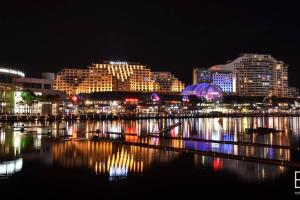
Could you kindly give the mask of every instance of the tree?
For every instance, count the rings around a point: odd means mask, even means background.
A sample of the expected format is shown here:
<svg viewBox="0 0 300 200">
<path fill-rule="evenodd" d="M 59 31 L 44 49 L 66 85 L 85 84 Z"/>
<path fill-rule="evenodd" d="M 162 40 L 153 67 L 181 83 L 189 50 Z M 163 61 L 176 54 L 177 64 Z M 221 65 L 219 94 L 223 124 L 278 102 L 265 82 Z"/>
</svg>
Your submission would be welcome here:
<svg viewBox="0 0 300 200">
<path fill-rule="evenodd" d="M 27 108 L 32 107 L 37 100 L 38 99 L 35 93 L 30 90 L 24 90 L 21 94 L 22 102 L 25 102 L 23 103 L 29 107 Z M 27 111 L 28 113 L 28 110 Z"/>
</svg>

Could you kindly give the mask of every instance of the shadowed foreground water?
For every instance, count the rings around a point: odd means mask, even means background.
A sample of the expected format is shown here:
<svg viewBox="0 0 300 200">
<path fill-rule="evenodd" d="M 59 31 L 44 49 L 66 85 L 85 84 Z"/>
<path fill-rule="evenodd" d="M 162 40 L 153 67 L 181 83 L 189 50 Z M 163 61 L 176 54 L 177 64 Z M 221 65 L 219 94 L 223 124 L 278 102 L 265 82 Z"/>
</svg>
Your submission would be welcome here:
<svg viewBox="0 0 300 200">
<path fill-rule="evenodd" d="M 104 121 L 87 121 L 44 123 L 32 123 L 24 124 L 27 133 L 20 133 L 21 123 L 3 124 L 0 135 L 0 179 L 1 197 L 8 196 L 12 198 L 40 198 L 45 197 L 60 198 L 65 197 L 70 198 L 82 196 L 87 197 L 112 197 L 141 199 L 149 197 L 154 198 L 164 197 L 168 198 L 201 197 L 228 197 L 236 199 L 244 198 L 256 198 L 260 196 L 272 197 L 295 198 L 294 177 L 294 171 L 299 169 L 281 166 L 204 156 L 197 154 L 182 153 L 142 147 L 123 145 L 117 142 L 121 140 L 133 142 L 145 142 L 140 136 L 157 132 L 165 127 L 180 121 L 182 125 L 173 129 L 169 135 L 218 140 L 239 141 L 283 145 L 298 147 L 300 118 L 225 118 L 221 119 L 215 118 L 203 119 L 169 120 Z M 146 141 L 150 144 L 170 146 L 179 148 L 205 150 L 229 154 L 298 162 L 299 158 L 299 151 L 291 149 L 280 149 L 237 145 L 162 139 L 158 138 L 150 138 Z M 243 132 L 246 127 L 261 127 L 259 126 L 272 127 L 285 132 L 262 135 L 248 135 Z M 136 136 L 128 136 L 121 138 L 117 135 L 111 135 L 103 141 L 93 141 L 89 140 L 98 128 L 100 133 L 111 132 L 138 133 Z M 51 137 L 42 134 L 51 131 Z M 74 139 L 65 140 L 62 136 L 67 136 Z M 84 139 L 79 141 L 78 137 Z"/>
</svg>

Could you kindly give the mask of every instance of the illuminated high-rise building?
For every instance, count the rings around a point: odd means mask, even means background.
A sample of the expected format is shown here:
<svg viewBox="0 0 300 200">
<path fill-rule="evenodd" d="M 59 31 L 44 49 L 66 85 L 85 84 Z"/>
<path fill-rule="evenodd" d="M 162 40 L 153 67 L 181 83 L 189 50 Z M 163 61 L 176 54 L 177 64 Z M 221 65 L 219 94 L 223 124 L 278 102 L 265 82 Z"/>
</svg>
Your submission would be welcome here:
<svg viewBox="0 0 300 200">
<path fill-rule="evenodd" d="M 71 69 L 65 68 L 56 74 L 54 88 L 57 90 L 63 91 L 69 94 L 87 93 L 107 91 L 124 91 L 147 92 L 151 92 L 155 91 L 162 92 L 180 92 L 184 87 L 184 85 L 170 73 L 162 73 L 158 72 L 153 75 L 149 68 L 144 65 L 138 63 L 116 62 L 105 62 L 102 64 L 93 64 L 85 69 L 77 69 L 73 68 Z"/>
<path fill-rule="evenodd" d="M 242 54 L 241 56 L 232 61 L 230 61 L 226 64 L 222 65 L 216 65 L 209 68 L 209 71 L 216 73 L 221 73 L 225 72 L 228 73 L 232 73 L 232 92 L 240 96 L 267 96 L 288 97 L 288 72 L 287 65 L 283 62 L 277 60 L 270 55 L 258 54 Z"/>
<path fill-rule="evenodd" d="M 116 62 L 105 62 L 102 64 L 93 64 L 88 68 L 88 72 L 84 79 L 77 88 L 76 93 L 88 93 L 106 91 L 131 91 L 148 92 L 153 91 L 153 81 L 151 77 L 150 69 L 145 66 L 138 63 Z"/>
<path fill-rule="evenodd" d="M 152 72 L 152 77 L 155 83 L 154 86 L 154 90 L 158 92 L 167 93 L 175 93 L 180 92 L 184 89 L 185 85 L 172 74 L 170 73 L 172 72 Z"/>
<path fill-rule="evenodd" d="M 212 80 L 211 84 L 219 86 L 225 94 L 231 94 L 233 92 L 232 77 L 232 73 L 228 72 L 211 72 Z"/>
</svg>

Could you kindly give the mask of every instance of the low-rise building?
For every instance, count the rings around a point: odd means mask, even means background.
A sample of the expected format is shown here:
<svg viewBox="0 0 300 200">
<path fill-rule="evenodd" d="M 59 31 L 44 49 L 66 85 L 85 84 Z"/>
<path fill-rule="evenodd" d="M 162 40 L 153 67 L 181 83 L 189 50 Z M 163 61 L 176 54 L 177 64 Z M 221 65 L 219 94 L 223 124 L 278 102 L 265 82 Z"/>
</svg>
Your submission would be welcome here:
<svg viewBox="0 0 300 200">
<path fill-rule="evenodd" d="M 15 86 L 15 81 L 16 79 L 25 77 L 25 74 L 21 71 L 5 67 L 0 67 L 0 114 L 8 113 L 12 113 L 13 112 L 14 104 L 14 94 L 17 88 L 16 84 Z"/>
</svg>

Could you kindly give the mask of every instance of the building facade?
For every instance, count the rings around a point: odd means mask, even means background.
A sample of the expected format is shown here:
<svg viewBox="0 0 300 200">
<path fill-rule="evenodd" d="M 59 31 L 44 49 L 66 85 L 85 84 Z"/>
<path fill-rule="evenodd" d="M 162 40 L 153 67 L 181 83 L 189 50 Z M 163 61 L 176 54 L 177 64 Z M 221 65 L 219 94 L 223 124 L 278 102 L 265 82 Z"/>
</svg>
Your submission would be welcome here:
<svg viewBox="0 0 300 200">
<path fill-rule="evenodd" d="M 56 74 L 53 87 L 56 90 L 62 91 L 67 93 L 68 94 L 76 94 L 76 91 L 77 89 L 82 83 L 88 75 L 89 73 L 88 69 L 70 68 L 64 68 Z"/>
<path fill-rule="evenodd" d="M 193 71 L 193 84 L 204 83 L 212 83 L 212 73 L 206 68 L 194 68 Z"/>
<path fill-rule="evenodd" d="M 152 72 L 152 78 L 154 81 L 154 91 L 162 93 L 176 93 L 180 92 L 184 89 L 185 85 L 172 74 L 169 72 Z"/>
<path fill-rule="evenodd" d="M 233 92 L 232 77 L 232 72 L 224 70 L 212 70 L 210 67 L 209 69 L 203 68 L 194 68 L 193 71 L 193 84 L 204 83 L 208 83 L 219 86 L 225 94 L 231 93 Z"/>
<path fill-rule="evenodd" d="M 299 97 L 299 89 L 295 87 L 288 87 L 288 97 L 292 98 L 296 98 Z"/>
<path fill-rule="evenodd" d="M 233 91 L 232 78 L 232 73 L 221 72 L 214 72 L 216 73 L 211 73 L 212 79 L 212 84 L 220 87 L 224 93 L 230 93 L 230 95 Z"/>
<path fill-rule="evenodd" d="M 224 72 L 232 74 L 232 92 L 239 96 L 269 96 L 284 97 L 288 97 L 288 69 L 287 65 L 283 62 L 277 60 L 270 55 L 258 54 L 242 54 L 241 56 L 232 61 L 230 61 L 226 64 L 222 65 L 216 65 L 209 68 L 209 71 L 216 73 L 224 73 Z"/>
<path fill-rule="evenodd" d="M 166 72 L 158 72 L 152 73 L 149 68 L 144 65 L 138 63 L 116 62 L 105 62 L 101 64 L 93 64 L 86 69 L 65 68 L 56 74 L 54 84 L 54 89 L 57 90 L 63 91 L 69 94 L 88 93 L 110 91 L 125 91 L 148 92 L 156 91 L 163 92 L 179 92 L 185 87 L 182 83 L 170 73 Z"/>
<path fill-rule="evenodd" d="M 53 82 L 51 80 L 42 78 L 29 78 L 25 77 L 27 78 L 21 78 L 16 80 L 16 84 L 23 88 L 35 90 L 53 89 Z"/>
<path fill-rule="evenodd" d="M 7 113 L 11 113 L 13 112 L 15 99 L 14 98 L 14 94 L 17 88 L 16 84 L 15 83 L 16 79 L 22 78 L 26 75 L 22 72 L 14 69 L 10 69 L 5 67 L 0 67 L 0 113 L 2 114 Z"/>
<path fill-rule="evenodd" d="M 86 93 L 106 91 L 139 91 L 144 92 L 153 91 L 153 81 L 151 77 L 150 69 L 145 66 L 138 63 L 116 62 L 106 62 L 103 64 L 92 64 L 89 68 L 89 74 L 82 83 L 76 93 Z"/>
</svg>

